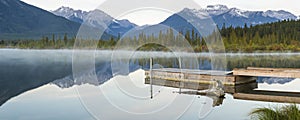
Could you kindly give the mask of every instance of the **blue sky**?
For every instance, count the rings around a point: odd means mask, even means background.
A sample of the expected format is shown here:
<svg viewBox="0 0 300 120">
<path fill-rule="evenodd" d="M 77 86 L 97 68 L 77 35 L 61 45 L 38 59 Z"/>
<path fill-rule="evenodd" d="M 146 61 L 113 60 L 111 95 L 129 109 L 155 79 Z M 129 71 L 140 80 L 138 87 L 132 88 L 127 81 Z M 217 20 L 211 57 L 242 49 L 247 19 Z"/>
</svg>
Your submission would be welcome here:
<svg viewBox="0 0 300 120">
<path fill-rule="evenodd" d="M 300 8 L 298 3 L 300 3 L 298 0 L 193 0 L 196 2 L 203 8 L 209 5 L 222 4 L 226 5 L 231 8 L 232 7 L 234 7 L 245 10 L 259 11 L 274 10 L 285 10 L 290 12 L 296 15 L 300 15 Z M 37 6 L 46 10 L 54 10 L 60 7 L 61 6 L 67 6 L 76 9 L 86 10 L 84 11 L 92 10 L 96 8 L 102 3 L 105 1 L 103 0 L 21 0 L 27 3 L 32 5 Z M 163 13 L 155 13 L 156 17 L 157 18 L 154 18 L 148 17 L 146 13 L 152 12 L 154 11 L 147 11 L 143 12 L 139 12 L 138 14 L 133 14 L 125 16 L 122 17 L 123 20 L 125 18 L 140 25 L 149 24 L 154 24 L 159 22 L 163 20 L 169 16 L 171 14 Z M 112 16 L 115 17 L 117 16 Z"/>
</svg>

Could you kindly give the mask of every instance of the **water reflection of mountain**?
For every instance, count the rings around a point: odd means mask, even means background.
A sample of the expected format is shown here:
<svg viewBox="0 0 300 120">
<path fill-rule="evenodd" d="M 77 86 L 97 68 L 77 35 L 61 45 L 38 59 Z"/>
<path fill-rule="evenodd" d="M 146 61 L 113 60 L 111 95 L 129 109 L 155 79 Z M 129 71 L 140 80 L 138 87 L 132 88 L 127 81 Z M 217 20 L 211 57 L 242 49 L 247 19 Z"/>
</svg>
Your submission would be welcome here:
<svg viewBox="0 0 300 120">
<path fill-rule="evenodd" d="M 112 78 L 111 68 L 110 67 L 109 68 L 110 64 L 104 64 L 104 68 L 103 66 L 102 69 L 97 71 L 97 82 L 93 81 L 88 81 L 90 80 L 86 78 L 89 78 L 90 73 L 83 74 L 81 78 L 81 79 L 74 80 L 72 76 L 69 76 L 50 82 L 60 87 L 61 88 L 67 88 L 71 87 L 75 85 L 90 84 L 97 86 L 100 85 L 111 78 Z M 281 78 L 263 77 L 258 77 L 257 79 L 257 83 L 277 84 L 285 84 L 290 82 L 294 80 L 294 78 Z M 231 91 L 230 93 L 232 93 L 233 88 L 232 88 L 225 87 L 229 93 L 230 90 L 231 89 Z M 241 87 L 239 86 L 235 86 L 236 88 L 241 89 Z M 132 71 L 135 70 L 137 69 L 132 69 Z M 243 87 L 245 87 L 244 85 Z"/>
<path fill-rule="evenodd" d="M 67 88 L 71 87 L 75 85 L 89 84 L 97 86 L 100 85 L 111 78 L 112 78 L 111 66 L 110 62 L 105 62 L 95 65 L 97 66 L 95 72 L 97 77 L 97 81 L 95 81 L 88 78 L 95 76 L 93 74 L 94 71 L 87 71 L 80 76 L 75 79 L 74 79 L 72 75 L 67 76 L 63 78 L 55 80 L 56 81 L 50 82 L 60 87 L 61 88 Z"/>
<path fill-rule="evenodd" d="M 71 64 L 61 62 L 53 63 L 49 62 L 51 63 L 44 62 L 41 60 L 32 60 L 28 61 L 20 58 L 19 62 L 10 62 L 0 61 L 0 77 L 1 75 L 0 82 L 0 105 L 1 105 L 11 98 L 20 94 L 24 92 L 38 87 L 49 83 L 56 79 L 58 79 L 71 74 Z"/>
<path fill-rule="evenodd" d="M 90 84 L 98 86 L 110 79 L 112 77 L 111 62 L 106 62 L 96 63 L 95 70 L 97 78 L 97 82 L 88 78 L 94 76 L 92 71 L 87 71 L 77 78 L 73 80 L 72 71 L 72 66 L 71 62 L 67 62 L 45 63 L 40 63 L 35 60 L 32 61 L 20 61 L 20 63 L 14 63 L 4 64 L 0 63 L 0 77 L 1 75 L 0 84 L 0 106 L 5 103 L 9 99 L 22 93 L 39 87 L 43 85 L 51 83 L 56 85 L 62 88 L 67 88 L 71 87 L 75 85 Z M 128 71 L 134 71 L 140 67 L 132 64 Z"/>
<path fill-rule="evenodd" d="M 278 83 L 279 84 L 283 84 L 288 83 L 294 80 L 294 78 L 279 78 L 265 77 L 258 77 L 257 82 L 260 83 L 274 84 Z"/>
<path fill-rule="evenodd" d="M 88 77 L 92 74 L 88 71 L 85 73 L 83 73 L 81 79 L 78 78 L 74 80 L 72 74 L 72 52 L 68 51 L 47 51 L 13 50 L 2 50 L 0 53 L 1 58 L 0 61 L 0 106 L 13 97 L 21 94 L 24 92 L 34 89 L 51 82 L 62 88 L 68 88 L 74 85 L 89 84 L 100 85 L 112 77 L 111 68 L 110 62 L 105 62 L 106 58 L 101 58 L 102 62 L 96 63 L 96 72 L 98 81 L 89 81 Z M 300 68 L 300 62 L 298 62 L 300 55 L 278 55 L 272 56 L 268 55 L 254 56 L 243 56 L 233 55 L 227 57 L 228 69 L 246 67 L 250 66 L 259 67 L 296 67 Z M 161 56 L 160 58 L 154 58 L 154 64 L 159 64 L 165 67 L 178 67 L 178 60 L 175 58 L 169 56 L 165 56 L 161 53 L 155 53 Z M 130 71 L 134 71 L 142 65 L 145 70 L 149 64 L 149 58 L 145 57 L 140 59 L 132 59 L 130 66 L 131 66 Z M 198 58 L 199 66 L 200 69 L 211 69 L 209 54 L 208 56 L 203 56 Z M 265 78 L 257 81 L 260 83 L 270 83 L 268 84 L 278 83 L 283 84 L 292 81 L 291 79 L 269 79 Z M 110 53 L 105 54 L 99 53 L 101 57 L 110 55 Z M 285 56 L 283 57 L 277 57 L 279 56 Z M 230 90 L 236 90 L 235 88 Z"/>
</svg>

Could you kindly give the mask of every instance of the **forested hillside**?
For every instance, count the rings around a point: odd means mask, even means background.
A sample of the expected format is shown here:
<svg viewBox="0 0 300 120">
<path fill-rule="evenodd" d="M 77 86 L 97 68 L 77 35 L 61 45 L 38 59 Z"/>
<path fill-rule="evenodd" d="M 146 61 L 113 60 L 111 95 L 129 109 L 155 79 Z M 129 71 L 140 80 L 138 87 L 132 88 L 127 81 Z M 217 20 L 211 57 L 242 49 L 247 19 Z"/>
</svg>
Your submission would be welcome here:
<svg viewBox="0 0 300 120">
<path fill-rule="evenodd" d="M 256 51 L 263 52 L 269 52 L 300 51 L 300 20 L 285 20 L 282 21 L 253 26 L 235 27 L 237 28 L 231 27 L 227 28 L 223 27 L 219 30 L 227 52 L 252 52 Z M 69 39 L 66 35 L 62 37 L 57 37 L 54 35 L 50 37 L 44 37 L 40 40 L 26 40 L 4 41 L 5 40 L 0 41 L 0 47 L 21 48 L 30 48 L 41 49 L 45 48 L 49 49 L 72 48 L 75 40 L 75 38 Z M 158 36 L 151 35 L 149 36 L 145 36 L 147 35 L 142 33 L 136 37 L 126 38 L 123 39 L 130 39 L 134 41 L 134 43 L 139 43 L 147 41 L 164 40 L 169 39 L 173 39 L 175 43 L 180 37 L 171 29 L 165 31 L 160 31 Z M 196 52 L 207 52 L 208 50 L 204 40 L 195 30 L 182 32 L 179 33 L 186 33 L 183 35 L 188 42 L 189 42 Z M 113 49 L 114 45 L 118 42 L 118 39 L 112 37 L 110 40 L 100 40 L 98 43 L 98 49 Z M 139 50 L 156 50 L 167 51 L 168 49 L 160 45 L 154 44 L 149 44 L 144 46 Z M 206 40 L 211 40 L 209 36 Z M 89 43 L 87 39 L 86 44 Z"/>
<path fill-rule="evenodd" d="M 228 52 L 229 51 L 253 51 L 260 50 L 267 51 L 265 50 L 280 51 L 287 50 L 296 51 L 300 51 L 300 22 L 298 19 L 297 21 L 293 20 L 285 20 L 279 22 L 263 24 L 264 25 L 251 26 L 247 26 L 245 25 L 242 29 L 241 27 L 233 28 L 234 27 L 224 28 L 224 27 L 219 31 L 222 35 L 225 46 Z"/>
</svg>

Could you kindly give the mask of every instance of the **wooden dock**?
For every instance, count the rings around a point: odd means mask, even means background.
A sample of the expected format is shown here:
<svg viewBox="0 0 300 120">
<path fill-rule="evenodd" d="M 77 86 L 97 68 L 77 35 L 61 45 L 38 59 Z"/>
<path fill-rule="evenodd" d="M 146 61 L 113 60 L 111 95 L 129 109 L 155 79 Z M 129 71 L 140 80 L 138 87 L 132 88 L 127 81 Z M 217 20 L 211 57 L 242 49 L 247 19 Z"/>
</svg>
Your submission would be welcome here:
<svg viewBox="0 0 300 120">
<path fill-rule="evenodd" d="M 189 83 L 209 84 L 213 84 L 213 80 L 219 80 L 225 85 L 234 85 L 248 83 L 256 81 L 256 79 L 255 77 L 243 76 L 238 76 L 232 75 L 232 71 L 222 71 L 202 70 L 196 70 L 184 69 L 168 68 L 165 68 L 161 69 L 153 69 L 152 72 L 152 79 L 156 79 L 165 80 L 182 82 Z M 149 79 L 150 79 L 150 71 L 146 71 L 145 73 L 146 75 L 146 80 Z"/>
<path fill-rule="evenodd" d="M 196 83 L 203 84 L 209 84 L 213 83 L 213 80 L 219 80 L 225 85 L 236 85 L 248 83 L 255 82 L 257 77 L 275 77 L 296 78 L 300 78 L 300 69 L 286 68 L 263 68 L 249 67 L 245 69 L 235 69 L 232 71 L 224 71 L 202 70 L 182 69 L 174 68 L 152 69 L 152 79 L 156 79 L 173 81 L 182 82 Z M 146 76 L 146 80 L 150 78 L 150 71 L 145 72 Z"/>
<path fill-rule="evenodd" d="M 233 75 L 236 76 L 249 76 L 266 77 L 276 77 L 293 78 L 300 78 L 300 69 L 288 68 L 262 68 L 252 67 L 248 67 L 245 69 L 234 69 L 233 71 Z"/>
<path fill-rule="evenodd" d="M 266 68 L 248 67 L 245 69 L 235 69 L 232 71 L 223 71 L 201 70 L 179 69 L 174 68 L 152 69 L 150 76 L 150 71 L 145 72 L 146 77 L 145 80 L 145 84 L 147 84 L 163 86 L 179 88 L 197 90 L 202 90 L 209 89 L 210 85 L 209 84 L 215 83 L 215 80 L 220 80 L 224 85 L 224 90 L 225 92 L 233 95 L 235 99 L 249 100 L 262 101 L 276 102 L 295 103 L 300 103 L 300 92 L 290 92 L 274 91 L 270 91 L 254 90 L 258 87 L 256 81 L 257 77 L 273 77 L 296 78 L 300 78 L 300 69 L 288 68 Z"/>
<path fill-rule="evenodd" d="M 152 79 L 152 85 L 163 86 L 167 87 L 180 88 L 184 89 L 199 90 L 206 90 L 210 88 L 211 86 L 207 84 L 192 82 L 183 82 L 170 80 L 158 79 Z M 224 92 L 227 93 L 234 94 L 232 93 L 237 93 L 246 92 L 250 90 L 252 90 L 258 87 L 258 86 L 257 82 L 251 82 L 251 83 L 235 85 L 236 86 L 229 85 L 225 85 L 224 88 Z M 145 82 L 145 84 L 150 84 L 150 80 L 148 79 L 146 79 Z"/>
<path fill-rule="evenodd" d="M 232 71 L 222 71 L 206 70 L 186 69 L 170 68 L 152 69 L 151 74 L 151 78 L 155 80 L 163 80 L 179 82 L 192 83 L 206 84 L 210 84 L 214 82 L 214 80 L 219 80 L 225 85 L 236 85 L 254 82 L 256 81 L 257 77 L 275 77 L 296 78 L 300 78 L 300 69 L 286 68 L 265 68 L 249 67 L 245 69 L 238 69 L 236 68 Z M 146 81 L 150 79 L 150 71 L 145 71 L 146 78 L 145 79 Z"/>
</svg>

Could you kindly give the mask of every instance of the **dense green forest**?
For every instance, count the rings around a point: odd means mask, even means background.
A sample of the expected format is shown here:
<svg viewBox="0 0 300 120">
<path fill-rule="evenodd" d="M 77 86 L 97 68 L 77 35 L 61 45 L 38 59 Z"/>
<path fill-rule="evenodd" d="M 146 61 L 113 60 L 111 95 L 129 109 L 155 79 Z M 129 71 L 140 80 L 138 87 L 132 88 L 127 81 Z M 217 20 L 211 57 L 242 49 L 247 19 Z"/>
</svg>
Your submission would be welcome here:
<svg viewBox="0 0 300 120">
<path fill-rule="evenodd" d="M 276 22 L 253 26 L 234 27 L 227 27 L 229 28 L 221 27 L 220 32 L 227 52 L 251 52 L 258 51 L 265 52 L 282 51 L 280 52 L 289 51 L 300 51 L 300 20 L 285 20 Z M 67 35 L 61 36 L 55 36 L 54 34 L 51 36 L 44 36 L 39 40 L 0 40 L 0 48 L 11 48 L 34 49 L 72 49 L 75 41 L 75 37 L 71 38 L 68 38 Z M 176 40 L 180 39 L 179 35 L 185 36 L 185 38 L 191 45 L 196 52 L 204 52 L 208 51 L 208 50 L 203 38 L 194 30 L 182 32 L 179 34 L 175 34 L 172 29 L 170 29 L 164 32 L 160 31 L 160 32 L 157 36 L 151 35 L 146 35 L 142 33 L 138 36 L 131 38 L 123 38 L 126 39 L 130 39 L 134 41 L 134 43 L 159 40 L 170 39 L 175 40 L 172 42 L 176 42 Z M 111 36 L 110 40 L 86 40 L 83 44 L 87 44 L 87 49 L 89 43 L 97 43 L 98 49 L 113 49 L 120 37 L 116 38 Z M 160 45 L 154 44 L 150 44 L 143 46 L 140 50 L 150 50 L 168 51 L 168 49 Z M 210 37 L 208 35 L 207 39 L 208 41 Z"/>
<path fill-rule="evenodd" d="M 298 19 L 297 21 L 293 20 L 285 20 L 277 22 L 273 23 L 269 23 L 255 26 L 247 26 L 245 25 L 242 29 L 241 27 L 233 28 L 232 27 L 226 28 L 223 27 L 220 31 L 221 34 L 227 51 L 242 51 L 246 52 L 259 51 L 288 51 L 286 50 L 293 51 L 300 51 L 300 22 Z"/>
</svg>

